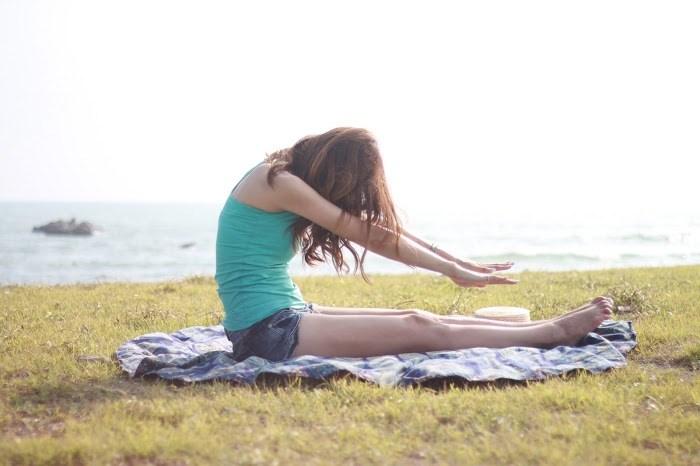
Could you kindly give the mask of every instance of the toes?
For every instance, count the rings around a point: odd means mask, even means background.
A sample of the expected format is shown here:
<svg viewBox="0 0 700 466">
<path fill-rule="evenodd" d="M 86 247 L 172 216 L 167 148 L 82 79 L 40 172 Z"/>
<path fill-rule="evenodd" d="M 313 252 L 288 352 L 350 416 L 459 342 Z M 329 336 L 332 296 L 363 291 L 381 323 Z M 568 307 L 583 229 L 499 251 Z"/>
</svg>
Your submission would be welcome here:
<svg viewBox="0 0 700 466">
<path fill-rule="evenodd" d="M 604 296 L 599 296 L 592 300 L 592 303 L 598 305 L 602 305 L 606 307 L 612 307 L 614 303 L 612 299 L 612 298 Z"/>
</svg>

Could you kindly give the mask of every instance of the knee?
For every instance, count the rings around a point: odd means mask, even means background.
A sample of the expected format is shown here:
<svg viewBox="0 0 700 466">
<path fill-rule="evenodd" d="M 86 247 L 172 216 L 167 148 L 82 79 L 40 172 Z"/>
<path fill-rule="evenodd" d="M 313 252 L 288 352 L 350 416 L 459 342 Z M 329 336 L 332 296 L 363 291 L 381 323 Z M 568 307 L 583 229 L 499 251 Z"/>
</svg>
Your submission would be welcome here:
<svg viewBox="0 0 700 466">
<path fill-rule="evenodd" d="M 428 320 L 440 321 L 437 315 L 425 310 L 419 309 L 415 308 L 417 309 L 409 309 L 407 310 L 409 315 L 416 316 L 421 316 Z"/>
<path fill-rule="evenodd" d="M 424 336 L 431 340 L 448 338 L 449 326 L 433 315 L 424 311 L 417 310 L 415 311 L 421 311 L 407 315 L 404 319 L 411 332 L 421 336 Z"/>
</svg>

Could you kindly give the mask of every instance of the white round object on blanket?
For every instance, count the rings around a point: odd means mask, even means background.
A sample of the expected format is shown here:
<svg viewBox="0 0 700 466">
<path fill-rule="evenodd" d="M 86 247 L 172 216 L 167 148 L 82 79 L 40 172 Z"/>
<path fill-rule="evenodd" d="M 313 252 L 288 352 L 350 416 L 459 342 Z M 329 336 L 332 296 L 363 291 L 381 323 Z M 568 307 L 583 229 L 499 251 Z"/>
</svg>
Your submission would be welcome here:
<svg viewBox="0 0 700 466">
<path fill-rule="evenodd" d="M 475 313 L 475 317 L 480 318 L 503 321 L 514 322 L 530 322 L 530 312 L 528 309 L 516 307 L 498 306 L 496 307 L 490 307 L 478 309 Z"/>
</svg>

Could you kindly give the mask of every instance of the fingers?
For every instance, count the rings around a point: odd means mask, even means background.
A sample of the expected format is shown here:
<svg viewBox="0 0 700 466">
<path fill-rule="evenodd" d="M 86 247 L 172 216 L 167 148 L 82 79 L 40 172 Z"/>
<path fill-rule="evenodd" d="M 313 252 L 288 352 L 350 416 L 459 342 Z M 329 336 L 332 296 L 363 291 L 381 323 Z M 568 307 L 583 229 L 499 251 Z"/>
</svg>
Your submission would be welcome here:
<svg viewBox="0 0 700 466">
<path fill-rule="evenodd" d="M 485 281 L 485 285 L 513 284 L 517 284 L 518 280 L 502 276 L 496 275 L 487 275 L 484 277 Z"/>
<path fill-rule="evenodd" d="M 511 269 L 515 262 L 511 261 L 502 263 L 493 263 L 483 264 L 471 262 L 464 261 L 459 264 L 469 270 L 481 273 L 492 273 L 497 271 L 501 271 Z"/>
<path fill-rule="evenodd" d="M 478 281 L 473 278 L 467 279 L 461 279 L 453 277 L 450 277 L 451 280 L 460 287 L 469 288 L 471 287 L 482 288 L 487 285 L 481 281 Z"/>
<path fill-rule="evenodd" d="M 457 264 L 466 269 L 474 272 L 483 273 L 491 273 L 495 270 L 488 265 L 473 262 L 468 260 L 466 261 L 457 261 Z"/>
<path fill-rule="evenodd" d="M 495 271 L 507 270 L 513 267 L 514 263 L 513 261 L 503 263 L 499 263 L 485 264 L 485 267 L 492 269 Z"/>
<path fill-rule="evenodd" d="M 482 288 L 491 285 L 512 285 L 517 284 L 519 280 L 497 275 L 491 275 L 486 274 L 476 277 L 471 277 L 467 279 L 461 279 L 451 278 L 458 285 L 464 287 L 475 287 Z"/>
</svg>

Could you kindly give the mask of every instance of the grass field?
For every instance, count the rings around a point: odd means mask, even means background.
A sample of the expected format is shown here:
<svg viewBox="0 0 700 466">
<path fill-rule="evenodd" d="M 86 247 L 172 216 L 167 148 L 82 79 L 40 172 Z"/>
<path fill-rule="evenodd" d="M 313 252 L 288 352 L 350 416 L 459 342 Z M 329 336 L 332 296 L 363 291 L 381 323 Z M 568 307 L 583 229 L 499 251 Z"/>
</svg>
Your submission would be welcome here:
<svg viewBox="0 0 700 466">
<path fill-rule="evenodd" d="M 270 464 L 657 464 L 700 465 L 700 266 L 555 273 L 521 273 L 519 286 L 461 290 L 445 278 L 429 275 L 373 276 L 371 286 L 356 278 L 318 277 L 297 279 L 307 300 L 329 305 L 420 308 L 440 313 L 471 313 L 477 308 L 495 305 L 527 306 L 535 319 L 553 317 L 598 295 L 611 295 L 626 312 L 615 314 L 616 319 L 632 320 L 639 335 L 639 345 L 629 356 L 629 366 L 596 376 L 584 374 L 529 384 L 396 388 L 383 388 L 347 378 L 312 384 L 297 380 L 244 387 L 219 382 L 178 387 L 160 382 L 127 379 L 113 359 L 114 350 L 125 340 L 154 331 L 170 332 L 188 326 L 218 324 L 223 315 L 212 278 L 198 278 L 168 283 L 0 287 L 0 464 L 123 464 L 127 465 Z"/>
</svg>

